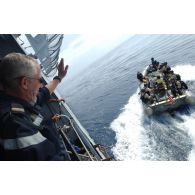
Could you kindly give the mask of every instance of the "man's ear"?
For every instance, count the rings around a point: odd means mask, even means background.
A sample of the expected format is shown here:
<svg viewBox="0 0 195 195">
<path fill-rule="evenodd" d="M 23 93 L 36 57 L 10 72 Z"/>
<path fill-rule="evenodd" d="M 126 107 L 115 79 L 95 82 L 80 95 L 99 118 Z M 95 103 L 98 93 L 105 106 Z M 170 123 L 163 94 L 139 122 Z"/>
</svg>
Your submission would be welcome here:
<svg viewBox="0 0 195 195">
<path fill-rule="evenodd" d="M 21 87 L 24 89 L 28 89 L 28 85 L 29 81 L 27 78 L 28 77 L 23 77 L 20 82 Z"/>
</svg>

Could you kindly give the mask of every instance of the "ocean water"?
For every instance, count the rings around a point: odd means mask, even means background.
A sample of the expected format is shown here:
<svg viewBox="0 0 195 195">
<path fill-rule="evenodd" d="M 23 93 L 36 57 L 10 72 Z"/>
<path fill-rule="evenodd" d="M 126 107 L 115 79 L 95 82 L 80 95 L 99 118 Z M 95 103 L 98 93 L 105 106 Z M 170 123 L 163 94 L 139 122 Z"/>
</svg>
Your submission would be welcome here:
<svg viewBox="0 0 195 195">
<path fill-rule="evenodd" d="M 138 82 L 136 78 L 137 71 L 143 71 L 150 62 L 151 56 L 161 62 L 167 62 L 173 70 L 181 75 L 182 80 L 186 81 L 191 92 L 195 94 L 195 35 L 157 35 L 136 35 L 132 37 L 113 50 L 102 58 L 95 62 L 70 81 L 62 86 L 60 92 L 81 123 L 87 130 L 94 141 L 107 147 L 110 153 L 117 160 L 194 160 L 195 158 L 195 106 L 185 106 L 174 112 L 170 113 L 163 113 L 151 116 L 146 116 L 143 111 L 141 103 L 138 96 Z"/>
</svg>

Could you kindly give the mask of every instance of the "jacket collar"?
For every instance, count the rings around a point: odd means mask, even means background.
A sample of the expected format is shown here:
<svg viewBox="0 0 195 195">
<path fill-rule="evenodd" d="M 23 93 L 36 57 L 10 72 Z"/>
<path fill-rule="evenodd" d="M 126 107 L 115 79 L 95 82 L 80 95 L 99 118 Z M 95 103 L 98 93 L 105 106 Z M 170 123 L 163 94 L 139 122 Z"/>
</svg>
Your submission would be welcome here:
<svg viewBox="0 0 195 195">
<path fill-rule="evenodd" d="M 37 113 L 39 112 L 39 108 L 36 107 L 32 105 L 28 102 L 25 100 L 18 97 L 9 95 L 4 92 L 5 91 L 0 91 L 0 101 L 6 102 L 12 104 L 10 103 L 14 103 L 12 102 L 19 104 L 23 106 L 25 110 L 29 110 L 29 111 Z"/>
</svg>

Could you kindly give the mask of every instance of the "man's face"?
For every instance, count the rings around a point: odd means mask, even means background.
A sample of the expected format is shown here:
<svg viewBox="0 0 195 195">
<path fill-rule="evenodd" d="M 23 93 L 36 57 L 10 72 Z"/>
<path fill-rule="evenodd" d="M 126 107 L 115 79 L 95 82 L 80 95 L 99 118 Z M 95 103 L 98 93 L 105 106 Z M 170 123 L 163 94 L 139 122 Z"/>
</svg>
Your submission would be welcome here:
<svg viewBox="0 0 195 195">
<path fill-rule="evenodd" d="M 37 63 L 36 68 L 36 72 L 33 76 L 29 77 L 27 77 L 28 81 L 28 87 L 26 91 L 26 100 L 31 103 L 35 103 L 36 102 L 39 89 L 42 85 L 41 81 L 40 83 L 41 76 L 41 72 L 40 67 Z"/>
</svg>

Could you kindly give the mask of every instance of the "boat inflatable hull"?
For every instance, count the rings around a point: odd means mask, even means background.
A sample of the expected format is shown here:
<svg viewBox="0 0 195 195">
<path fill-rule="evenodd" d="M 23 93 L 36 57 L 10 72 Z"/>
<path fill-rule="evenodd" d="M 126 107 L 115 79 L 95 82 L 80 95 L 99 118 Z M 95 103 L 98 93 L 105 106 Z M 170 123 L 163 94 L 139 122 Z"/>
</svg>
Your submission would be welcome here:
<svg viewBox="0 0 195 195">
<path fill-rule="evenodd" d="M 145 108 L 145 113 L 150 116 L 151 115 L 153 114 L 153 110 L 149 107 L 147 108 Z"/>
</svg>

